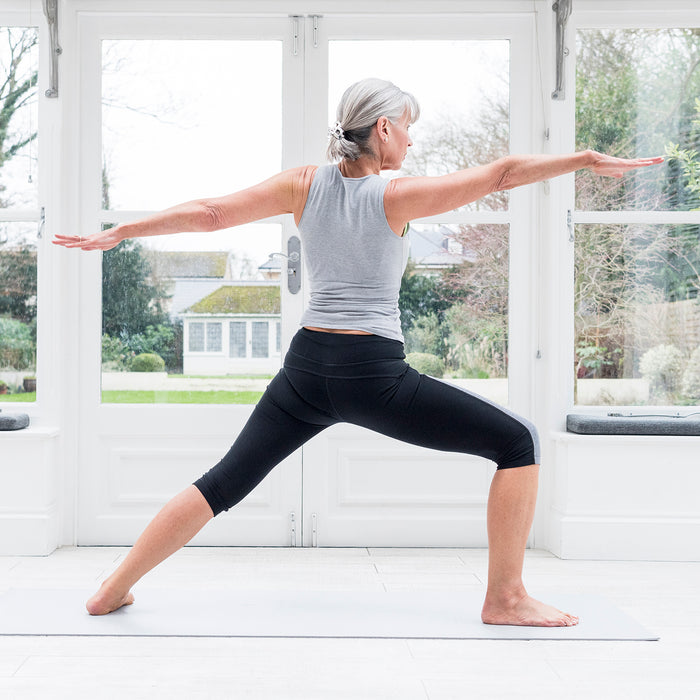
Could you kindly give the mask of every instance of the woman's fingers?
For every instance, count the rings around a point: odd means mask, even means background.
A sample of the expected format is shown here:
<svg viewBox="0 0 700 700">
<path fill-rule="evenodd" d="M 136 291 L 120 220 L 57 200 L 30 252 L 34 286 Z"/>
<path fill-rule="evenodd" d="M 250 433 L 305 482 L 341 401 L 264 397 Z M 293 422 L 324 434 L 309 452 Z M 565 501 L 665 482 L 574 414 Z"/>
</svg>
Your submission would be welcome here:
<svg viewBox="0 0 700 700">
<path fill-rule="evenodd" d="M 86 251 L 101 250 L 107 250 L 116 246 L 121 241 L 113 236 L 105 235 L 102 233 L 95 236 L 81 237 L 81 236 L 57 234 L 54 236 L 53 243 L 68 248 L 79 248 Z"/>
<path fill-rule="evenodd" d="M 60 234 L 56 234 L 52 242 L 57 245 L 59 245 L 70 248 L 80 247 L 87 242 L 87 239 L 79 236 L 69 236 Z"/>
<path fill-rule="evenodd" d="M 626 159 L 618 158 L 601 154 L 601 158 L 594 163 L 590 170 L 597 174 L 620 178 L 628 171 L 642 167 L 646 167 L 664 162 L 664 157 L 639 158 L 635 159 Z"/>
</svg>

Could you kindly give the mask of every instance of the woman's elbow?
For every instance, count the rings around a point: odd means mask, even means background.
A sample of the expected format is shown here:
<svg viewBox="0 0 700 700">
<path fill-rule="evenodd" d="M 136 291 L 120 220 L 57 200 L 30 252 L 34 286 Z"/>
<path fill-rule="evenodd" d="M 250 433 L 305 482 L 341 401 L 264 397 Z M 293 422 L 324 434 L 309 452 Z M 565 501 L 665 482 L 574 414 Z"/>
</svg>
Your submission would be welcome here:
<svg viewBox="0 0 700 700">
<path fill-rule="evenodd" d="M 197 211 L 194 218 L 197 226 L 196 230 L 206 232 L 216 231 L 226 227 L 224 220 L 224 214 L 221 207 L 211 200 L 204 200 L 196 201 Z"/>
<path fill-rule="evenodd" d="M 496 174 L 492 191 L 495 192 L 512 189 L 518 185 L 514 180 L 513 176 L 514 160 L 511 156 L 504 156 L 493 163 L 496 167 Z"/>
</svg>

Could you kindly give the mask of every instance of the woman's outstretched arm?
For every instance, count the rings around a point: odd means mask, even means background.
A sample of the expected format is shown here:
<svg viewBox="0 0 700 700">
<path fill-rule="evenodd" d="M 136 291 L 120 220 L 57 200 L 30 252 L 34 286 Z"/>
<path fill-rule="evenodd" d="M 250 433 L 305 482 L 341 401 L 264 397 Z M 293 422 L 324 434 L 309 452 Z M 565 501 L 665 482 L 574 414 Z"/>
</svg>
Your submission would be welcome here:
<svg viewBox="0 0 700 700">
<path fill-rule="evenodd" d="M 389 182 L 385 195 L 385 210 L 390 224 L 394 230 L 400 230 L 405 222 L 418 218 L 449 212 L 494 192 L 513 188 L 541 181 L 586 168 L 597 174 L 621 178 L 627 171 L 663 162 L 663 157 L 632 159 L 622 159 L 588 150 L 570 154 L 556 155 L 508 155 L 484 166 L 479 166 L 436 177 L 413 177 L 397 178 Z"/>
<path fill-rule="evenodd" d="M 185 232 L 205 232 L 228 228 L 282 214 L 301 212 L 315 168 L 303 167 L 285 171 L 247 189 L 220 197 L 193 200 L 169 208 L 140 220 L 122 224 L 110 229 L 86 237 L 57 234 L 53 243 L 69 248 L 78 248 L 89 251 L 111 249 L 127 238 L 145 237 Z"/>
</svg>

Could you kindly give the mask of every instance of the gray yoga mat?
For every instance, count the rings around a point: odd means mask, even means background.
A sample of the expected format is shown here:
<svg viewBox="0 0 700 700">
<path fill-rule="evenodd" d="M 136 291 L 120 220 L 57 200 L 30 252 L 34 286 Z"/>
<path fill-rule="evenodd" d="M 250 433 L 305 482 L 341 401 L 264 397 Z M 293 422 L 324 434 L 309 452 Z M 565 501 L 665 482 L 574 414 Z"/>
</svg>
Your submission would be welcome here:
<svg viewBox="0 0 700 700">
<path fill-rule="evenodd" d="M 134 590 L 136 603 L 104 616 L 90 616 L 83 605 L 93 590 L 9 589 L 0 595 L 0 635 L 239 637 L 418 638 L 442 639 L 657 640 L 658 636 L 651 633 L 604 598 L 592 595 L 541 595 L 542 599 L 580 617 L 580 624 L 574 627 L 546 628 L 484 625 L 479 618 L 484 594 L 471 592 L 428 591 L 372 592 L 340 591 L 158 590 Z"/>
</svg>

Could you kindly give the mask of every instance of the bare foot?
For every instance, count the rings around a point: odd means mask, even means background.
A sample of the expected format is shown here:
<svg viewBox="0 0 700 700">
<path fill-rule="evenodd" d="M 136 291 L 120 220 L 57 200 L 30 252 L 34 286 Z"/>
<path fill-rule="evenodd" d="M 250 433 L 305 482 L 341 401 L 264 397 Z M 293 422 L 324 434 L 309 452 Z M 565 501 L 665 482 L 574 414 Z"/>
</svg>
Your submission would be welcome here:
<svg viewBox="0 0 700 700">
<path fill-rule="evenodd" d="M 86 604 L 86 608 L 90 615 L 102 615 L 110 613 L 123 606 L 133 604 L 134 600 L 133 594 L 129 592 L 125 595 L 120 593 L 116 594 L 107 586 L 108 581 L 104 581 L 98 592 L 89 599 Z"/>
<path fill-rule="evenodd" d="M 513 625 L 547 627 L 568 626 L 578 625 L 579 618 L 538 601 L 525 594 L 524 596 L 509 603 L 498 603 L 492 602 L 487 598 L 482 611 L 482 622 L 486 624 L 503 625 Z"/>
</svg>

